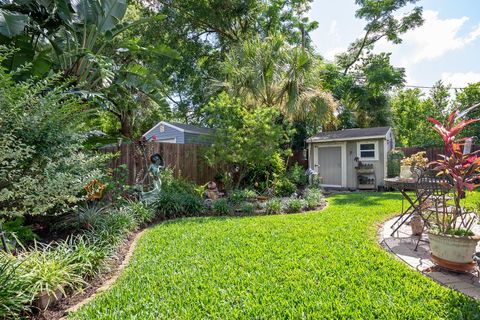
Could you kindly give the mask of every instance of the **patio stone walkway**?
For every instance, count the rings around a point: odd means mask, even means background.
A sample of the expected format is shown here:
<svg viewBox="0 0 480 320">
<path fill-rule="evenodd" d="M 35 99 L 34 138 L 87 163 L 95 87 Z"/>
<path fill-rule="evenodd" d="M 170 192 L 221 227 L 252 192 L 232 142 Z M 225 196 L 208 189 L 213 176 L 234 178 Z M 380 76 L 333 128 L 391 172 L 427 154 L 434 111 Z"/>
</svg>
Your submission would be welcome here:
<svg viewBox="0 0 480 320">
<path fill-rule="evenodd" d="M 430 258 L 429 245 L 426 241 L 421 241 L 418 247 L 417 251 L 413 251 L 417 242 L 418 236 L 412 236 L 410 225 L 405 224 L 391 237 L 392 230 L 393 231 L 391 227 L 398 217 L 396 217 L 384 223 L 383 227 L 379 230 L 380 242 L 382 246 L 411 267 L 445 286 L 452 288 L 476 299 L 480 299 L 480 282 L 477 272 L 460 274 L 437 268 Z M 425 235 L 421 238 L 427 240 Z M 476 251 L 480 251 L 479 246 Z"/>
</svg>

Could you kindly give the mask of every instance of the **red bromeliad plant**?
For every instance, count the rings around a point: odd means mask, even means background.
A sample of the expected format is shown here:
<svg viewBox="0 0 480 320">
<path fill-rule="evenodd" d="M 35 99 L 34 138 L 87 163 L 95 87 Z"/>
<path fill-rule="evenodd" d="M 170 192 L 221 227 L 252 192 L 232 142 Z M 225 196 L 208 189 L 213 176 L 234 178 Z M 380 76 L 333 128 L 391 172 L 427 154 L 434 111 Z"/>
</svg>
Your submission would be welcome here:
<svg viewBox="0 0 480 320">
<path fill-rule="evenodd" d="M 465 190 L 472 190 L 479 186 L 476 181 L 480 178 L 480 157 L 477 156 L 480 151 L 464 154 L 462 151 L 466 138 L 456 140 L 455 138 L 462 130 L 466 126 L 474 122 L 480 121 L 480 119 L 462 120 L 456 123 L 457 119 L 462 117 L 465 113 L 457 117 L 457 112 L 453 111 L 449 116 L 445 125 L 432 118 L 427 119 L 435 124 L 434 130 L 438 132 L 444 143 L 445 154 L 440 156 L 441 159 L 434 161 L 429 164 L 434 166 L 434 170 L 438 171 L 451 185 L 454 191 L 454 210 L 452 216 L 446 221 L 442 219 L 444 223 L 439 223 L 439 231 L 443 233 L 455 233 L 456 230 L 460 231 L 462 229 L 470 234 L 474 220 L 471 216 L 462 212 L 462 208 L 460 202 L 465 196 Z"/>
</svg>

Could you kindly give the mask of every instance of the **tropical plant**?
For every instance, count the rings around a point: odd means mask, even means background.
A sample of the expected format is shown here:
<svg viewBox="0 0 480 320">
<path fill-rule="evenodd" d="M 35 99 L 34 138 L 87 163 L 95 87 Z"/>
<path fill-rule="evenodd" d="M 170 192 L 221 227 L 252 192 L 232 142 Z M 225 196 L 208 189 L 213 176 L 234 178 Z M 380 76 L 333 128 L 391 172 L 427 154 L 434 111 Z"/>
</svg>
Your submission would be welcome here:
<svg viewBox="0 0 480 320">
<path fill-rule="evenodd" d="M 244 41 L 240 46 L 227 55 L 224 65 L 226 80 L 219 84 L 221 88 L 226 90 L 235 97 L 239 97 L 246 106 L 251 109 L 262 107 L 274 108 L 287 118 L 292 120 L 305 119 L 313 120 L 317 125 L 332 119 L 335 110 L 337 106 L 330 92 L 322 88 L 321 82 L 318 77 L 322 68 L 320 58 L 311 53 L 308 49 L 302 46 L 293 47 L 286 44 L 285 39 L 281 36 L 273 36 L 268 38 L 257 37 Z"/>
<path fill-rule="evenodd" d="M 461 118 L 468 112 L 474 108 L 465 111 L 459 114 L 455 111 L 451 112 L 445 125 L 432 118 L 428 118 L 434 125 L 434 129 L 441 137 L 444 143 L 444 154 L 440 156 L 442 158 L 430 163 L 434 169 L 440 173 L 453 188 L 454 208 L 452 215 L 448 217 L 437 218 L 436 226 L 441 233 L 450 234 L 457 234 L 460 229 L 466 230 L 467 233 L 472 234 L 471 230 L 477 217 L 465 212 L 461 204 L 461 200 L 465 197 L 465 190 L 471 191 L 478 186 L 478 180 L 480 177 L 480 157 L 478 157 L 478 152 L 464 153 L 462 147 L 464 139 L 457 140 L 456 138 L 467 125 L 480 121 L 480 119 L 475 119 L 465 120 Z"/>
</svg>

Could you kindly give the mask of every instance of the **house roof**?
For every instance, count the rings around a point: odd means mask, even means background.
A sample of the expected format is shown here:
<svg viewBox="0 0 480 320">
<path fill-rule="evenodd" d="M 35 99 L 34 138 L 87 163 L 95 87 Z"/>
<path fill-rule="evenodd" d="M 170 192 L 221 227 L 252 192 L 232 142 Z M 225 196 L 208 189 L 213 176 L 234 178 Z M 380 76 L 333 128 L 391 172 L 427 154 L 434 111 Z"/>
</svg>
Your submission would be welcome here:
<svg viewBox="0 0 480 320">
<path fill-rule="evenodd" d="M 212 129 L 204 127 L 195 126 L 193 125 L 175 122 L 162 122 L 166 125 L 169 125 L 174 128 L 181 131 L 190 133 L 199 134 L 203 134 L 207 135 L 212 133 Z"/>
<path fill-rule="evenodd" d="M 392 128 L 387 126 L 385 127 L 361 128 L 357 128 L 334 131 L 321 132 L 316 135 L 311 137 L 307 139 L 307 142 L 321 142 L 332 141 L 353 140 L 357 140 L 379 138 L 386 138 L 387 134 Z"/>
</svg>

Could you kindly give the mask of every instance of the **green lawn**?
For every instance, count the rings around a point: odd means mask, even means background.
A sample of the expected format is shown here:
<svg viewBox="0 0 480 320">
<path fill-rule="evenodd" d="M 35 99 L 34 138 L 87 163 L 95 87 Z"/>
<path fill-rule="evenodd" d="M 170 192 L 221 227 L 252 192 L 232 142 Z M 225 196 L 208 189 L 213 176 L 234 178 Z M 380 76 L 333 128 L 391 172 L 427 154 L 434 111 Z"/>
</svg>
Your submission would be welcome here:
<svg viewBox="0 0 480 320">
<path fill-rule="evenodd" d="M 480 319 L 480 304 L 457 292 L 444 288 L 398 261 L 378 245 L 376 236 L 377 224 L 399 210 L 400 196 L 396 193 L 354 193 L 335 195 L 329 199 L 329 207 L 319 213 L 238 218 L 193 218 L 176 220 L 161 224 L 147 231 L 142 237 L 132 260 L 116 284 L 71 317 L 83 319 L 304 319 Z"/>
</svg>

